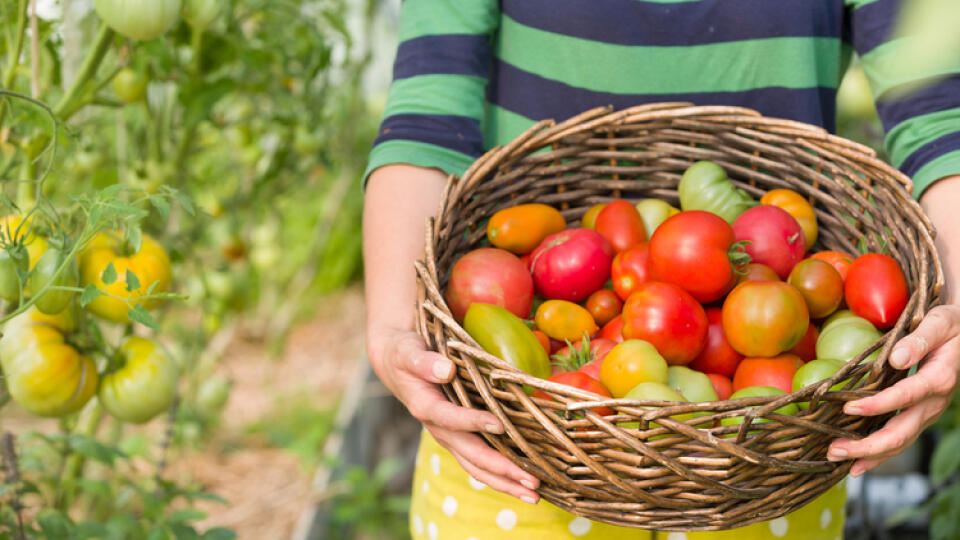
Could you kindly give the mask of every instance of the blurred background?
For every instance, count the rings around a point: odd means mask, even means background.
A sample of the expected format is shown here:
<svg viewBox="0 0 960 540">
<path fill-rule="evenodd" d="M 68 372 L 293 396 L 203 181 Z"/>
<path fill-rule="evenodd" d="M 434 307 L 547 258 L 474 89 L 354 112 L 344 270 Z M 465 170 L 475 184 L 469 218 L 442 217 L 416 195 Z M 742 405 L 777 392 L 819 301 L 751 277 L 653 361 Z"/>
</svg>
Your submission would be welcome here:
<svg viewBox="0 0 960 540">
<path fill-rule="evenodd" d="M 66 538 L 243 538 L 248 539 L 405 538 L 411 456 L 418 429 L 372 376 L 365 358 L 360 223 L 362 200 L 360 179 L 386 97 L 396 43 L 398 0 L 187 0 L 184 18 L 179 16 L 180 0 L 157 0 L 142 20 L 123 12 L 122 0 L 0 0 L 2 103 L 0 110 L 0 166 L 5 214 L 43 206 L 45 221 L 76 233 L 91 216 L 83 197 L 129 205 L 123 226 L 156 237 L 169 253 L 176 297 L 153 310 L 148 326 L 178 366 L 180 375 L 171 407 L 143 425 L 90 417 L 41 418 L 22 409 L 0 390 L 3 473 L 0 477 L 0 539 L 27 537 Z M 955 405 L 907 454 L 865 478 L 849 482 L 848 538 L 960 538 L 960 411 Z M 840 134 L 882 151 L 882 132 L 865 75 L 855 62 L 845 77 L 838 97 Z M 108 335 L 146 331 L 134 324 L 85 330 Z M 104 36 L 102 20 L 116 18 L 128 32 Z"/>
</svg>

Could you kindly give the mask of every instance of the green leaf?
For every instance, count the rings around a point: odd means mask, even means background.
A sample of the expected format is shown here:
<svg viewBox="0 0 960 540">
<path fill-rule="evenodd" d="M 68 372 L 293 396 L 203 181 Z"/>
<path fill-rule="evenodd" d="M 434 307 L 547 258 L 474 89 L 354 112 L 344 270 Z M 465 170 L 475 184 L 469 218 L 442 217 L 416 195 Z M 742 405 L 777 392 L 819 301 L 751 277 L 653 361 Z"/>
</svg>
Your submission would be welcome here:
<svg viewBox="0 0 960 540">
<path fill-rule="evenodd" d="M 101 275 L 101 279 L 105 285 L 110 285 L 117 281 L 118 276 L 115 268 L 110 261 L 103 271 Z"/>
<path fill-rule="evenodd" d="M 155 281 L 147 288 L 146 295 L 150 295 L 154 293 L 160 282 L 159 281 Z"/>
<path fill-rule="evenodd" d="M 138 223 L 133 223 L 128 225 L 126 232 L 126 239 L 133 251 L 133 253 L 137 253 L 140 251 L 142 244 L 142 230 Z"/>
<path fill-rule="evenodd" d="M 128 316 L 131 320 L 155 330 L 159 330 L 159 328 L 152 316 L 142 305 L 138 304 L 135 307 L 128 311 Z"/>
<path fill-rule="evenodd" d="M 960 468 L 960 427 L 946 434 L 934 450 L 931 462 L 930 473 L 930 478 L 934 485 L 941 485 L 951 478 Z"/>
<path fill-rule="evenodd" d="M 141 287 L 141 283 L 135 274 L 128 269 L 127 268 L 125 277 L 126 285 L 126 291 L 131 292 L 137 290 Z"/>
<path fill-rule="evenodd" d="M 196 509 L 186 508 L 175 510 L 168 515 L 165 520 L 168 523 L 184 523 L 201 520 L 207 517 L 207 513 Z"/>
<path fill-rule="evenodd" d="M 159 526 L 151 530 L 146 540 L 170 540 L 171 536 L 170 532 L 163 526 Z"/>
<path fill-rule="evenodd" d="M 216 527 L 208 530 L 202 535 L 203 540 L 234 540 L 238 537 L 236 533 L 228 529 L 221 527 Z"/>
<path fill-rule="evenodd" d="M 170 209 L 170 203 L 161 196 L 155 195 L 151 195 L 149 199 L 151 205 L 155 208 L 162 218 L 167 219 L 169 215 Z"/>
<path fill-rule="evenodd" d="M 100 539 L 106 537 L 109 533 L 107 527 L 101 524 L 92 522 L 82 522 L 76 526 L 73 535 L 77 540 Z"/>
<path fill-rule="evenodd" d="M 80 299 L 81 307 L 85 307 L 97 298 L 102 294 L 100 290 L 93 284 L 88 284 L 84 289 Z"/>
<path fill-rule="evenodd" d="M 189 196 L 179 191 L 175 191 L 174 194 L 175 197 L 181 206 L 186 212 L 192 216 L 195 216 L 195 210 L 191 200 Z"/>
<path fill-rule="evenodd" d="M 108 465 L 112 465 L 117 457 L 125 457 L 120 451 L 101 443 L 90 437 L 78 434 L 71 434 L 68 438 L 68 442 L 71 449 L 75 452 L 83 456 Z"/>
<path fill-rule="evenodd" d="M 65 515 L 57 510 L 49 509 L 42 509 L 37 516 L 37 521 L 41 529 L 47 538 L 58 539 L 64 539 L 73 538 L 71 533 L 74 528 L 73 522 Z"/>
</svg>

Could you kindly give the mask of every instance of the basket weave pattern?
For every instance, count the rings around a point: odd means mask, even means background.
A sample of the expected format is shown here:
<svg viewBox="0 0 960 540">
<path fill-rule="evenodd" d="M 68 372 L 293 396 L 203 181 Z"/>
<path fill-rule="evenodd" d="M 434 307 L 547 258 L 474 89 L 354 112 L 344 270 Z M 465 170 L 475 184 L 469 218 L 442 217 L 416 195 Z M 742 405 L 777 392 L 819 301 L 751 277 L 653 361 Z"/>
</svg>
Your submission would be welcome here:
<svg viewBox="0 0 960 540">
<path fill-rule="evenodd" d="M 428 221 L 425 260 L 418 263 L 418 327 L 429 347 L 451 359 L 458 367 L 455 381 L 444 386 L 445 395 L 459 405 L 492 411 L 507 429 L 503 436 L 483 435 L 494 448 L 541 480 L 541 497 L 577 515 L 612 524 L 668 531 L 719 530 L 775 518 L 799 508 L 845 477 L 852 462 L 830 463 L 825 457 L 828 444 L 837 437 L 862 438 L 889 418 L 845 416 L 842 404 L 885 388 L 904 376 L 886 364 L 890 348 L 938 302 L 943 277 L 933 240 L 934 228 L 910 195 L 911 180 L 876 158 L 872 150 L 807 124 L 765 117 L 747 108 L 661 103 L 612 112 L 605 107 L 589 111 L 562 123 L 540 122 L 508 144 L 485 153 L 462 177 L 450 177 L 436 218 Z M 683 171 L 696 160 L 710 160 L 722 165 L 736 185 L 757 198 L 770 189 L 787 188 L 803 194 L 814 205 L 821 230 L 817 248 L 857 253 L 860 244 L 877 253 L 886 249 L 903 267 L 912 291 L 908 306 L 894 328 L 829 380 L 789 395 L 707 403 L 675 404 L 619 399 L 597 402 L 593 394 L 529 376 L 483 351 L 453 318 L 442 293 L 455 260 L 485 240 L 485 220 L 502 207 L 532 202 L 554 205 L 574 226 L 591 205 L 619 198 L 657 197 L 678 206 L 676 187 Z M 811 401 L 808 409 L 793 417 L 773 413 L 784 404 Z M 545 391 L 554 401 L 532 398 L 522 390 L 525 384 Z M 718 427 L 717 419 L 744 415 L 743 425 Z M 614 409 L 615 416 L 602 417 L 589 410 L 601 403 Z M 679 422 L 670 416 L 704 411 L 709 415 Z M 858 361 L 880 348 L 878 360 L 860 365 Z M 829 392 L 831 385 L 850 379 L 842 391 Z M 625 429 L 624 422 L 637 422 L 639 428 Z"/>
</svg>

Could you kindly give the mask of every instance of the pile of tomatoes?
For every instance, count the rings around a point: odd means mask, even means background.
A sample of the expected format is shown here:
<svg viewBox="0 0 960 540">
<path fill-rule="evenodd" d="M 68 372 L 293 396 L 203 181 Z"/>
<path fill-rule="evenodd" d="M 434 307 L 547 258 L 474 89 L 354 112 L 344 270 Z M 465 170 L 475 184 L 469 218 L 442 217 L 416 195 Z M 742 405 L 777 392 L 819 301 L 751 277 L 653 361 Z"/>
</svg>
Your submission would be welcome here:
<svg viewBox="0 0 960 540">
<path fill-rule="evenodd" d="M 678 189 L 682 211 L 659 199 L 645 199 L 635 203 L 623 199 L 593 206 L 584 214 L 579 227 L 570 228 L 559 211 L 544 204 L 523 204 L 498 211 L 488 222 L 486 232 L 490 245 L 463 255 L 452 268 L 445 298 L 454 316 L 485 351 L 534 376 L 586 390 L 603 397 L 698 402 L 785 394 L 829 378 L 881 337 L 881 330 L 893 326 L 908 302 L 909 290 L 904 274 L 893 257 L 877 253 L 854 255 L 833 251 L 810 252 L 819 234 L 815 212 L 805 197 L 786 188 L 769 191 L 757 202 L 729 181 L 722 167 L 703 160 L 686 169 Z M 793 403 L 778 413 L 793 414 L 799 410 Z M 742 423 L 742 418 L 724 418 L 722 423 Z M 533 397 L 550 398 L 538 391 Z M 602 407 L 598 414 L 613 414 Z"/>
</svg>

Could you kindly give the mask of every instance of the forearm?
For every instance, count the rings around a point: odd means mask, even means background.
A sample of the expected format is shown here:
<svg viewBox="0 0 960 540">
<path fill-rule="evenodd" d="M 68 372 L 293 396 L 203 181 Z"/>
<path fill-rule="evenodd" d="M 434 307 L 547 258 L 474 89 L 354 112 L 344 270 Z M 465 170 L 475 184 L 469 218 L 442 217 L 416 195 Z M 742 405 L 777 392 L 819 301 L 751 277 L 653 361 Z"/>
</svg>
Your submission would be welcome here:
<svg viewBox="0 0 960 540">
<path fill-rule="evenodd" d="M 932 221 L 937 231 L 936 243 L 944 268 L 946 280 L 945 303 L 960 303 L 960 245 L 957 241 L 960 235 L 960 175 L 941 179 L 926 190 L 921 198 L 920 203 Z"/>
</svg>

